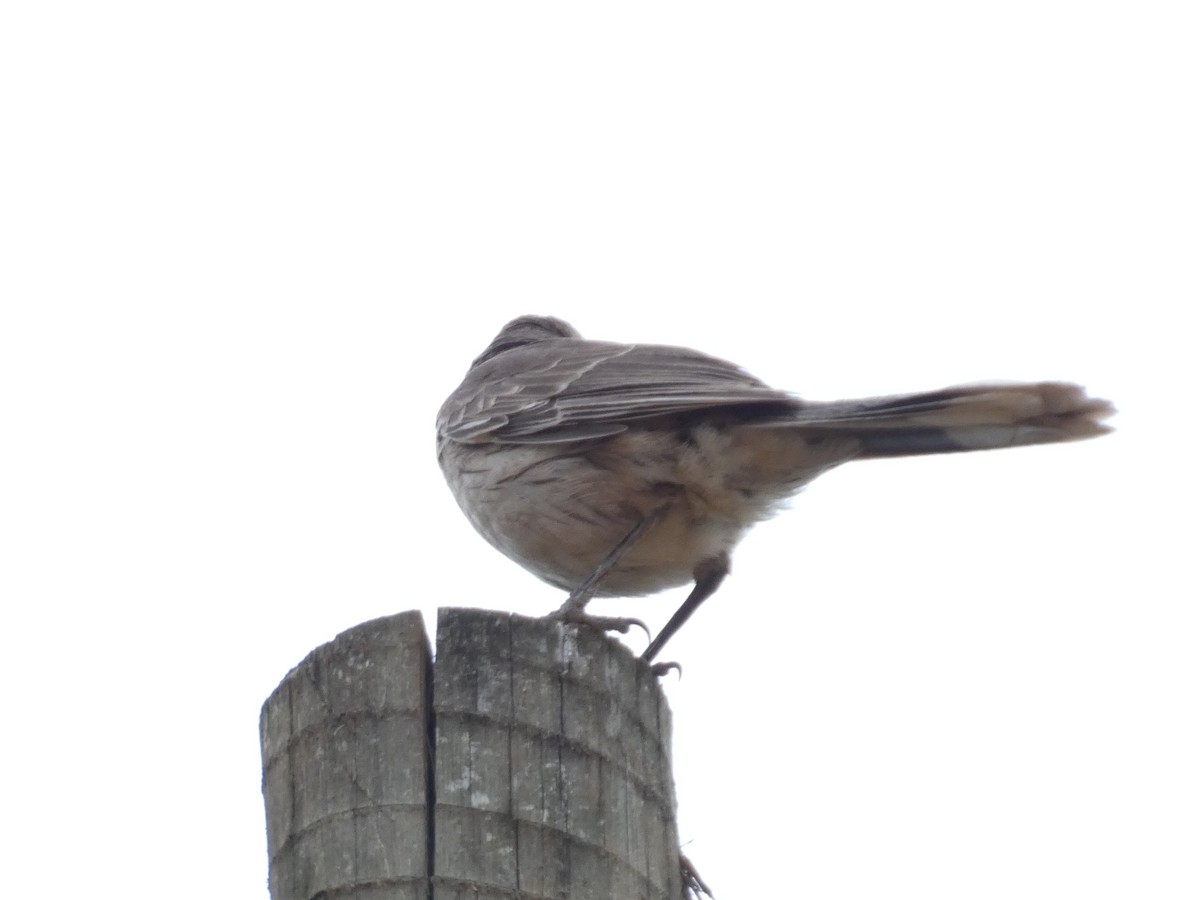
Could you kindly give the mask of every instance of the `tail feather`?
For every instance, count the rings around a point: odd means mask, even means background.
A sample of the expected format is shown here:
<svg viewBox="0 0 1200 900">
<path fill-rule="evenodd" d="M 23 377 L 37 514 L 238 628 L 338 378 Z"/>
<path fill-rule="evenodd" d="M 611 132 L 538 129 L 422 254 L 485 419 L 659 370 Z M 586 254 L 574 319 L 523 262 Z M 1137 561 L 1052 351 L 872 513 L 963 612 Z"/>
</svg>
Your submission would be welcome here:
<svg viewBox="0 0 1200 900">
<path fill-rule="evenodd" d="M 1109 401 L 1089 397 L 1081 387 L 1070 383 L 1048 382 L 1032 384 L 962 386 L 933 392 L 875 398 L 864 400 L 806 404 L 792 420 L 806 432 L 854 437 L 863 447 L 859 459 L 989 449 L 1075 440 L 1101 435 L 1112 429 L 1102 421 L 1116 411 Z"/>
</svg>

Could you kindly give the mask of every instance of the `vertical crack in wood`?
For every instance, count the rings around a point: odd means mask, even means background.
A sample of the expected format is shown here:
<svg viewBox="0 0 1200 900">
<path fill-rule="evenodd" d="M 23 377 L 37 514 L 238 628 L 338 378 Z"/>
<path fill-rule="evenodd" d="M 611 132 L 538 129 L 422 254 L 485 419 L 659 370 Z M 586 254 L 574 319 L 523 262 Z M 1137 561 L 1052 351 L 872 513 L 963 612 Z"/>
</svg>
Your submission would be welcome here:
<svg viewBox="0 0 1200 900">
<path fill-rule="evenodd" d="M 522 889 L 521 855 L 520 850 L 520 824 L 514 787 L 513 750 L 514 723 L 516 718 L 516 688 L 513 633 L 514 629 L 512 614 L 507 618 L 508 632 L 508 674 L 509 690 L 508 695 L 509 703 L 507 729 L 507 752 L 509 793 L 508 798 L 509 814 L 512 820 L 515 885 L 518 895 Z"/>
<path fill-rule="evenodd" d="M 564 748 L 567 718 L 566 702 L 567 688 L 567 678 L 570 667 L 568 658 L 570 637 L 568 628 L 559 628 L 559 646 L 560 662 L 558 678 L 559 708 L 559 733 L 556 741 L 557 753 L 557 794 L 561 807 L 562 827 L 564 834 L 570 835 L 571 812 L 567 789 L 564 756 Z M 564 866 L 567 884 L 571 884 L 571 856 L 567 851 Z"/>
<path fill-rule="evenodd" d="M 433 691 L 434 687 L 432 658 L 427 654 L 425 658 L 424 670 L 425 680 L 423 693 L 425 738 L 425 816 L 426 838 L 426 890 L 427 900 L 434 900 L 435 839 L 436 835 L 435 814 L 437 799 L 436 770 L 436 731 L 437 725 Z"/>
</svg>

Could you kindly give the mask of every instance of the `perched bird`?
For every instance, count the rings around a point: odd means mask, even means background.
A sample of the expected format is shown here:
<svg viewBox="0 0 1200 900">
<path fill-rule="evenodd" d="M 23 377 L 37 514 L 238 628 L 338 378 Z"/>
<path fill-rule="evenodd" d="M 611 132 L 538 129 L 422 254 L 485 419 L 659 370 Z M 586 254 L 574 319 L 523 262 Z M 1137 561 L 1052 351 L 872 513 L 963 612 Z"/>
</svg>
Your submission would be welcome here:
<svg viewBox="0 0 1200 900">
<path fill-rule="evenodd" d="M 643 655 L 648 662 L 729 572 L 731 552 L 747 531 L 821 473 L 852 460 L 1002 448 L 1089 438 L 1109 431 L 1102 421 L 1115 411 L 1109 402 L 1088 397 L 1078 385 L 1055 382 L 962 386 L 929 392 L 833 402 L 810 402 L 770 387 L 732 363 L 686 348 L 584 340 L 568 323 L 552 317 L 522 316 L 504 326 L 443 405 L 437 417 L 437 457 L 450 488 L 468 519 L 493 546 L 543 580 L 570 592 L 557 617 L 623 631 L 638 620 L 587 615 L 584 608 L 591 596 L 638 596 L 694 581 L 693 591 Z"/>
</svg>

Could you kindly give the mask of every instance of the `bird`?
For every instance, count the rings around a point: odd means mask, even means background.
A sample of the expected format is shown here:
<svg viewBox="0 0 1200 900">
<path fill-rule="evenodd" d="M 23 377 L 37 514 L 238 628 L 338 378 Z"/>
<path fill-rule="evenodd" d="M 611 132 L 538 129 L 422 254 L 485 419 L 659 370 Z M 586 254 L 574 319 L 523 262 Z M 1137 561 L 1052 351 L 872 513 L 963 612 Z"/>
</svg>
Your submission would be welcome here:
<svg viewBox="0 0 1200 900">
<path fill-rule="evenodd" d="M 632 617 L 591 616 L 585 606 L 595 596 L 640 596 L 691 583 L 687 598 L 641 656 L 648 663 L 729 574 L 732 550 L 754 525 L 770 517 L 816 477 L 848 461 L 1005 448 L 1091 438 L 1108 432 L 1114 405 L 1066 382 L 980 384 L 854 400 L 810 401 L 769 386 L 733 363 L 684 347 L 588 340 L 561 318 L 525 314 L 507 323 L 478 357 L 436 415 L 436 442 L 439 465 L 462 512 L 488 543 L 544 581 L 569 593 L 555 618 L 622 632 L 641 621 Z"/>
</svg>

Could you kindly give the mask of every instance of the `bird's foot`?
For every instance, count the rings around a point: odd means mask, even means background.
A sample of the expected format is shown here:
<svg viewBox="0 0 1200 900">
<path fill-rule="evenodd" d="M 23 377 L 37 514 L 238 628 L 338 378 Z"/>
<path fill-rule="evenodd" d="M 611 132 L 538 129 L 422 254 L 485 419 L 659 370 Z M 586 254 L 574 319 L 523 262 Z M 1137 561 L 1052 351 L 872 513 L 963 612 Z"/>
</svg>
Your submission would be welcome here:
<svg viewBox="0 0 1200 900">
<path fill-rule="evenodd" d="M 649 641 L 650 632 L 646 624 L 637 618 L 625 617 L 598 616 L 587 613 L 582 607 L 574 605 L 570 601 L 548 617 L 565 623 L 589 626 L 607 632 L 628 633 L 631 627 L 638 627 L 645 631 Z"/>
</svg>

